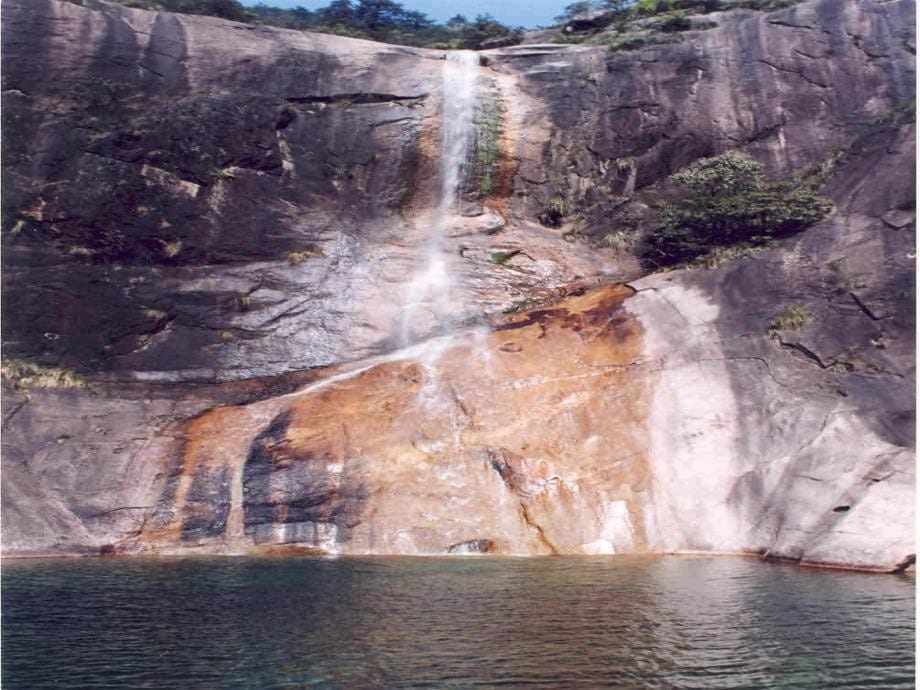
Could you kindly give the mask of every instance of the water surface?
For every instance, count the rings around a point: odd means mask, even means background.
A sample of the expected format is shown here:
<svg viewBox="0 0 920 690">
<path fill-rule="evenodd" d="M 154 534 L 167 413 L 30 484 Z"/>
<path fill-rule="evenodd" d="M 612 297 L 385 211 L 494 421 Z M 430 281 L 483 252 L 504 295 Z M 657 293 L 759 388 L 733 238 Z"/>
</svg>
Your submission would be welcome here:
<svg viewBox="0 0 920 690">
<path fill-rule="evenodd" d="M 210 558 L 206 559 L 4 561 L 2 576 L 2 680 L 4 689 L 91 688 L 914 688 L 914 582 L 913 578 L 815 570 L 730 558 L 552 558 L 522 559 L 475 558 L 421 559 Z"/>
</svg>

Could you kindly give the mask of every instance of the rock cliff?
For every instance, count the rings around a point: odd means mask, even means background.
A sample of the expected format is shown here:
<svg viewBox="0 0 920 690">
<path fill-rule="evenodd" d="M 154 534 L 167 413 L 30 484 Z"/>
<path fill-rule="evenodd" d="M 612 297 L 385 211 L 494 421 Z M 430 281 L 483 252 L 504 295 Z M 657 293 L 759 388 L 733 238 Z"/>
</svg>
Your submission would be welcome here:
<svg viewBox="0 0 920 690">
<path fill-rule="evenodd" d="M 88 2 L 86 8 L 57 0 L 3 0 L 3 356 L 3 550 L 6 555 L 314 550 L 335 553 L 507 553 L 740 552 L 841 567 L 892 570 L 908 565 L 914 548 L 914 3 L 816 0 L 774 13 L 720 12 L 716 28 L 685 33 L 681 42 L 613 52 L 601 46 L 525 45 L 482 52 L 478 68 L 477 153 L 466 176 L 459 210 L 446 220 L 445 258 L 458 297 L 446 335 L 436 313 L 419 323 L 415 345 L 398 342 L 407 285 L 434 222 L 445 85 L 443 53 Z M 657 203 L 675 193 L 667 177 L 691 161 L 730 149 L 744 149 L 778 178 L 818 165 L 836 210 L 826 220 L 770 249 L 716 266 L 646 274 L 622 238 L 655 227 Z M 778 316 L 791 306 L 808 315 L 799 329 L 776 328 Z"/>
</svg>

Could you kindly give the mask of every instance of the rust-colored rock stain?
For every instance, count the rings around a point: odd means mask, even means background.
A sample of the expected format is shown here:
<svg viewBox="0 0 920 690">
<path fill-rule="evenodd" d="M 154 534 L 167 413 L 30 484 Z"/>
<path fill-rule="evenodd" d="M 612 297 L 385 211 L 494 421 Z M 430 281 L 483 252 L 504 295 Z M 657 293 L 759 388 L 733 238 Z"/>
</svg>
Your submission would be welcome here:
<svg viewBox="0 0 920 690">
<path fill-rule="evenodd" d="M 442 352 L 411 359 L 384 361 L 350 376 L 337 369 L 325 380 L 288 395 L 243 406 L 215 409 L 187 422 L 180 475 L 162 500 L 171 519 L 144 531 L 132 548 L 159 551 L 269 551 L 306 549 L 340 553 L 445 553 L 452 545 L 488 540 L 491 552 L 515 554 L 635 552 L 646 549 L 644 511 L 650 489 L 646 429 L 651 381 L 642 363 L 642 327 L 621 307 L 631 290 L 614 286 L 569 298 L 553 306 L 510 315 L 484 336 L 459 333 Z M 200 513 L 212 509 L 220 533 L 209 533 Z"/>
</svg>

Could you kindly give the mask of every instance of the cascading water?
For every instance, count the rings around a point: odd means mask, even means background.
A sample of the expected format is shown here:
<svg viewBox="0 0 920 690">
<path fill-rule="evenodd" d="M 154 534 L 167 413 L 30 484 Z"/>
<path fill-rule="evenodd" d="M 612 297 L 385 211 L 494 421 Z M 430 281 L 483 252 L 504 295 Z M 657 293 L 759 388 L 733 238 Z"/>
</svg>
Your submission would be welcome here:
<svg viewBox="0 0 920 690">
<path fill-rule="evenodd" d="M 475 108 L 478 92 L 479 56 L 470 50 L 447 53 L 443 73 L 443 104 L 439 199 L 426 238 L 422 263 L 408 285 L 402 319 L 401 338 L 403 346 L 415 341 L 419 331 L 439 330 L 442 334 L 449 331 L 461 306 L 452 293 L 452 282 L 449 263 L 444 244 L 445 235 L 452 213 L 460 200 L 462 188 L 470 166 L 475 140 Z"/>
</svg>

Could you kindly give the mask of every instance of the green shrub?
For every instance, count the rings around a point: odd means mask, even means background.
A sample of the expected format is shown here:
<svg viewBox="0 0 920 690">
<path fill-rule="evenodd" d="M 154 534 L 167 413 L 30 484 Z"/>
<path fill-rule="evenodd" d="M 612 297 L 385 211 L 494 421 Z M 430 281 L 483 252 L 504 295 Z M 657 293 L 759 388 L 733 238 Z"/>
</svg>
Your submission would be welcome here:
<svg viewBox="0 0 920 690">
<path fill-rule="evenodd" d="M 634 11 L 642 15 L 652 15 L 667 12 L 671 10 L 674 3 L 670 0 L 638 0 L 633 6 Z"/>
<path fill-rule="evenodd" d="M 211 171 L 211 178 L 216 181 L 219 180 L 231 180 L 236 178 L 235 168 L 233 166 L 220 169 L 215 169 Z"/>
<path fill-rule="evenodd" d="M 290 265 L 298 265 L 312 258 L 323 255 L 314 248 L 288 252 L 284 255 L 287 261 Z"/>
<path fill-rule="evenodd" d="M 478 49 L 489 39 L 503 39 L 511 43 L 519 41 L 524 29 L 506 26 L 488 14 L 481 14 L 471 19 L 458 15 L 443 23 L 437 23 L 421 12 L 403 7 L 397 0 L 329 0 L 325 6 L 309 9 L 301 6 L 280 8 L 259 2 L 248 8 L 237 0 L 113 0 L 129 7 L 153 10 L 213 16 L 241 22 L 256 23 L 298 30 L 328 33 L 406 45 L 434 47 L 441 49 Z M 68 0 L 77 5 L 92 4 L 87 0 Z"/>
<path fill-rule="evenodd" d="M 676 34 L 660 33 L 653 32 L 644 34 L 634 34 L 623 36 L 615 36 L 605 41 L 610 52 L 626 51 L 637 50 L 649 46 L 659 45 L 671 43 L 679 43 L 683 41 L 683 37 Z"/>
<path fill-rule="evenodd" d="M 651 233 L 642 257 L 649 266 L 668 266 L 692 260 L 709 252 L 714 248 L 745 242 L 755 246 L 767 242 L 771 238 L 791 235 L 824 218 L 833 207 L 830 201 L 817 195 L 810 189 L 795 183 L 768 181 L 763 175 L 762 166 L 743 153 L 729 152 L 719 156 L 699 160 L 671 177 L 672 181 L 687 188 L 692 193 L 673 204 L 666 204 L 661 207 L 662 226 Z"/>
<path fill-rule="evenodd" d="M 639 240 L 639 233 L 637 229 L 628 228 L 626 229 L 619 229 L 605 234 L 601 240 L 602 244 L 617 251 L 623 252 L 631 250 Z"/>
<path fill-rule="evenodd" d="M 595 9 L 595 4 L 590 0 L 578 0 L 567 5 L 559 16 L 555 17 L 555 21 L 558 23 L 564 23 L 569 21 L 578 15 L 586 13 Z"/>
<path fill-rule="evenodd" d="M 568 35 L 562 34 L 556 36 L 551 39 L 551 43 L 558 44 L 565 44 L 570 45 L 586 43 L 590 37 L 588 34 L 576 34 Z"/>
<path fill-rule="evenodd" d="M 826 181 L 845 157 L 846 152 L 842 149 L 837 148 L 830 152 L 825 158 L 813 163 L 802 170 L 797 174 L 796 178 L 800 185 L 813 191 L 817 191 Z"/>
<path fill-rule="evenodd" d="M 735 0 L 729 3 L 727 8 L 734 8 L 749 9 L 761 11 L 771 11 L 790 7 L 800 3 L 803 0 Z"/>
<path fill-rule="evenodd" d="M 693 23 L 685 14 L 683 10 L 678 10 L 665 14 L 663 18 L 655 23 L 655 27 L 660 31 L 668 33 L 687 31 L 693 28 Z"/>
<path fill-rule="evenodd" d="M 718 156 L 701 159 L 672 175 L 671 180 L 697 193 L 709 197 L 719 197 L 729 195 L 735 195 L 761 188 L 764 182 L 762 166 L 742 152 L 730 151 Z"/>
<path fill-rule="evenodd" d="M 706 253 L 690 261 L 679 264 L 674 268 L 698 268 L 713 269 L 731 261 L 753 257 L 762 251 L 771 247 L 773 241 L 770 237 L 756 242 L 743 242 L 727 246 L 713 248 Z"/>
</svg>

